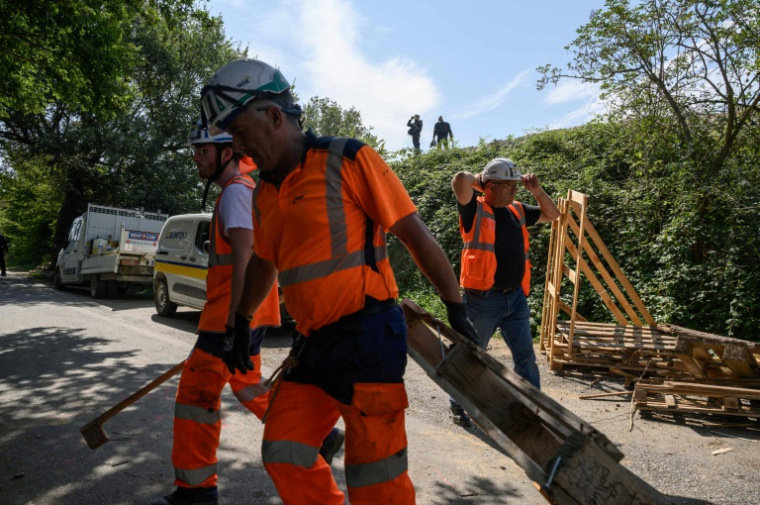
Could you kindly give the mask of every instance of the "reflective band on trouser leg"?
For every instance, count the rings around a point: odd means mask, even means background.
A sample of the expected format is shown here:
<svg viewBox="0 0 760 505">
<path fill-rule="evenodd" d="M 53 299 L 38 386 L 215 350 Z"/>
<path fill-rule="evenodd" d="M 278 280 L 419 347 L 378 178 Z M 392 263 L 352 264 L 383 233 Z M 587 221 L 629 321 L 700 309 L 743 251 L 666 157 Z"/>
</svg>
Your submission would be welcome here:
<svg viewBox="0 0 760 505">
<path fill-rule="evenodd" d="M 261 420 L 269 404 L 268 395 L 269 388 L 261 384 L 262 375 L 261 372 L 261 356 L 259 354 L 250 356 L 254 366 L 254 371 L 249 371 L 244 375 L 238 372 L 230 377 L 229 382 L 234 394 L 238 400 L 243 405 Z"/>
<path fill-rule="evenodd" d="M 346 444 L 345 469 L 349 498 L 352 505 L 374 504 L 415 504 L 415 491 L 408 474 L 407 453 L 407 442 L 405 430 L 405 409 L 408 405 L 404 384 L 374 384 L 356 383 L 354 387 L 353 405 L 349 406 L 340 404 L 339 408 L 346 424 Z"/>
<path fill-rule="evenodd" d="M 225 366 L 221 359 L 215 357 L 195 347 L 184 368 L 179 384 L 175 406 L 172 460 L 175 471 L 175 484 L 182 487 L 208 487 L 215 486 L 217 481 L 216 469 L 217 465 L 216 451 L 218 447 L 221 428 L 220 403 L 220 394 L 226 382 Z"/>
<path fill-rule="evenodd" d="M 318 387 L 283 380 L 276 398 L 271 407 L 264 430 L 264 439 L 262 443 L 262 460 L 285 505 L 344 505 L 344 495 L 339 489 L 333 478 L 330 468 L 318 452 L 324 439 L 340 416 L 335 406 L 337 402 Z"/>
</svg>

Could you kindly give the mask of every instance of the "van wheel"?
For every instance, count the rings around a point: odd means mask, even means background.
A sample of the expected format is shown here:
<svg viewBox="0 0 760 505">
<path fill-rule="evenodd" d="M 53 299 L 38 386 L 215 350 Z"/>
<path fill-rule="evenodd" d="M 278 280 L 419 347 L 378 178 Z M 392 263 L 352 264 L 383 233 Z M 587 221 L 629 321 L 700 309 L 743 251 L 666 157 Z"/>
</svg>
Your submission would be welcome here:
<svg viewBox="0 0 760 505">
<path fill-rule="evenodd" d="M 54 289 L 59 290 L 65 290 L 66 286 L 62 283 L 60 269 L 56 269 L 53 281 Z"/>
<path fill-rule="evenodd" d="M 90 294 L 92 298 L 97 299 L 102 299 L 107 297 L 108 291 L 108 282 L 100 280 L 97 276 L 93 275 L 90 280 Z"/>
<path fill-rule="evenodd" d="M 168 287 L 166 282 L 163 278 L 156 281 L 154 292 L 154 300 L 157 313 L 163 317 L 169 317 L 176 313 L 178 306 L 176 303 L 170 301 Z"/>
</svg>

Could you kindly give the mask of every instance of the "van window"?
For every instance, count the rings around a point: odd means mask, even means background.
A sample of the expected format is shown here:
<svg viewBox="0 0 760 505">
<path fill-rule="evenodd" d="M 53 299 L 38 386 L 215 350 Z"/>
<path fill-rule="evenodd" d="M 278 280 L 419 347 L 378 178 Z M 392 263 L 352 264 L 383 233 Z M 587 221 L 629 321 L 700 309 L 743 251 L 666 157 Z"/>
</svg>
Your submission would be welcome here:
<svg viewBox="0 0 760 505">
<path fill-rule="evenodd" d="M 190 242 L 193 228 L 193 224 L 192 220 L 179 220 L 173 221 L 169 220 L 165 225 L 162 231 L 160 242 L 160 247 L 167 250 L 184 251 Z"/>
<path fill-rule="evenodd" d="M 198 253 L 203 254 L 208 254 L 203 251 L 203 243 L 209 239 L 210 233 L 210 221 L 204 221 L 199 221 L 196 232 L 195 246 Z"/>
</svg>

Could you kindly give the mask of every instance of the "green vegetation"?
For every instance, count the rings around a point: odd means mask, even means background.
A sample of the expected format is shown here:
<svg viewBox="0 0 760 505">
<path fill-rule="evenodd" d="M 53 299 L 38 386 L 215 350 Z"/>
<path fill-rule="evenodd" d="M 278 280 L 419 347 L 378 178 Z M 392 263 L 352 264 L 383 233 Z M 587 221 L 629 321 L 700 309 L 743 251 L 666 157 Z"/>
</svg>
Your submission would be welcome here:
<svg viewBox="0 0 760 505">
<path fill-rule="evenodd" d="M 669 322 L 701 330 L 748 339 L 760 339 L 760 240 L 757 219 L 760 208 L 760 129 L 747 129 L 740 138 L 736 149 L 721 172 L 711 177 L 709 183 L 699 183 L 710 169 L 681 158 L 679 149 L 672 146 L 669 158 L 659 157 L 665 146 L 655 149 L 656 157 L 642 151 L 641 146 L 655 147 L 656 138 L 644 143 L 640 124 L 631 121 L 594 123 L 571 129 L 539 132 L 517 139 L 481 144 L 472 149 L 436 150 L 417 156 L 410 154 L 390 163 L 409 189 L 423 220 L 434 233 L 458 271 L 461 246 L 455 200 L 449 181 L 459 170 L 478 171 L 493 157 L 508 156 L 526 171 L 535 171 L 547 192 L 555 198 L 566 195 L 569 188 L 588 194 L 590 219 L 658 322 Z M 389 251 L 403 295 L 434 302 L 435 292 L 417 271 L 401 245 L 393 240 Z M 530 300 L 535 328 L 540 322 L 549 232 L 549 225 L 537 225 L 531 232 L 533 290 Z M 586 317 L 599 322 L 615 321 L 586 282 L 579 297 L 579 312 Z M 516 198 L 526 203 L 536 203 L 523 188 Z M 425 304 L 441 316 L 443 307 Z"/>
</svg>

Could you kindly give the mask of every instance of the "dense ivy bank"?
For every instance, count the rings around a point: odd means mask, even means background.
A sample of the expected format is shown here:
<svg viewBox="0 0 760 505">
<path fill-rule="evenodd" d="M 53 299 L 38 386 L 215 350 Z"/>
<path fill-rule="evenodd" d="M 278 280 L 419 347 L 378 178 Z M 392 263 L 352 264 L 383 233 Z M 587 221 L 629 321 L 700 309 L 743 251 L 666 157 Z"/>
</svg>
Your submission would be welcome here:
<svg viewBox="0 0 760 505">
<path fill-rule="evenodd" d="M 572 189 L 588 194 L 590 219 L 658 322 L 669 322 L 700 330 L 760 341 L 760 229 L 757 218 L 760 207 L 760 146 L 751 140 L 759 138 L 757 129 L 746 132 L 735 153 L 719 172 L 681 159 L 677 147 L 652 140 L 642 141 L 642 133 L 635 124 L 595 123 L 572 129 L 539 132 L 521 138 L 480 144 L 473 148 L 433 151 L 420 155 L 402 152 L 390 163 L 404 182 L 419 209 L 420 215 L 436 236 L 458 272 L 461 244 L 455 200 L 449 181 L 460 170 L 479 171 L 492 157 L 509 156 L 526 171 L 535 171 L 546 191 L 556 199 Z M 393 242 L 390 253 L 402 294 L 415 298 L 440 315 L 444 314 L 432 287 L 421 276 L 399 242 Z M 536 331 L 540 320 L 550 226 L 538 225 L 531 232 L 534 288 L 530 300 Z M 586 282 L 579 297 L 579 311 L 586 317 L 599 322 L 614 320 Z M 517 199 L 534 204 L 533 197 L 523 189 Z"/>
</svg>

